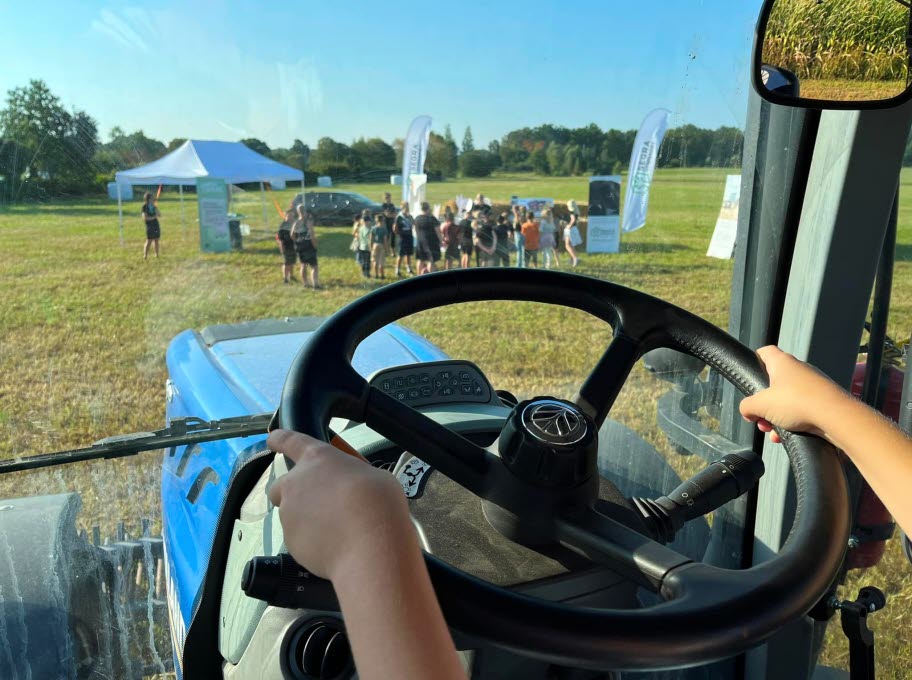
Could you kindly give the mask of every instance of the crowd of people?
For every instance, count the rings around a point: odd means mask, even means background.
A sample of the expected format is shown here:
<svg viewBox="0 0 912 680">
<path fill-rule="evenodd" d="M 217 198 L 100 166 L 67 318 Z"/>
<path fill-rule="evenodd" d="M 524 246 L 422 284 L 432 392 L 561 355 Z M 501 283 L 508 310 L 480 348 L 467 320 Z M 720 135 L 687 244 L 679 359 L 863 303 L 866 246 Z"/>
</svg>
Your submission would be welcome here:
<svg viewBox="0 0 912 680">
<path fill-rule="evenodd" d="M 548 269 L 560 266 L 560 250 L 564 250 L 569 257 L 571 266 L 576 267 L 579 261 L 576 248 L 582 241 L 579 232 L 579 210 L 575 200 L 568 201 L 569 220 L 556 220 L 551 208 L 544 208 L 539 217 L 521 205 L 514 205 L 512 212 L 495 215 L 492 207 L 480 193 L 459 216 L 448 206 L 443 209 L 442 220 L 432 214 L 430 203 L 421 203 L 419 216 L 412 216 L 408 201 L 403 201 L 397 211 L 388 192 L 380 209 L 375 215 L 366 209 L 353 224 L 351 248 L 365 278 L 386 278 L 386 259 L 395 257 L 395 277 L 433 272 L 441 266 L 444 270 L 472 267 L 494 266 L 538 267 L 541 255 L 541 266 Z M 411 267 L 415 259 L 415 272 Z"/>
<path fill-rule="evenodd" d="M 451 206 L 445 206 L 440 220 L 434 215 L 428 202 L 421 202 L 419 215 L 413 215 L 408 202 L 404 201 L 396 208 L 387 192 L 379 212 L 364 210 L 353 222 L 350 247 L 364 278 L 385 279 L 389 263 L 394 263 L 394 276 L 398 278 L 429 273 L 437 270 L 489 266 L 543 267 L 547 269 L 561 266 L 561 251 L 565 252 L 573 268 L 580 263 L 576 248 L 582 241 L 579 230 L 580 211 L 574 199 L 567 202 L 569 220 L 557 220 L 551 207 L 544 208 L 539 215 L 521 205 L 513 205 L 512 211 L 497 214 L 481 193 L 457 215 Z M 320 289 L 318 274 L 317 241 L 313 215 L 301 204 L 293 205 L 286 211 L 276 237 L 283 260 L 283 283 L 299 282 L 314 289 Z M 300 263 L 300 279 L 295 278 L 295 263 Z"/>
</svg>

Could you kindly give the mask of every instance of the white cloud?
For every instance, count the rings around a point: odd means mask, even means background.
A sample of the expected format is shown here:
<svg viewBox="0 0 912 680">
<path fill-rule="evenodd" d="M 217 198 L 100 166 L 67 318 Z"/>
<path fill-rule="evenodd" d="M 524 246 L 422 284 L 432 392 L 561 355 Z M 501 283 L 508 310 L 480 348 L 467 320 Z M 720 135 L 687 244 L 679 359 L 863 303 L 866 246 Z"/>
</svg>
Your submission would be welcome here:
<svg viewBox="0 0 912 680">
<path fill-rule="evenodd" d="M 157 32 L 154 28 L 146 11 L 140 8 L 125 8 L 123 12 L 124 18 L 107 9 L 101 10 L 99 17 L 91 22 L 91 27 L 95 30 L 108 36 L 125 48 L 138 50 L 148 55 L 152 52 L 145 38 L 155 42 L 157 38 Z"/>
</svg>

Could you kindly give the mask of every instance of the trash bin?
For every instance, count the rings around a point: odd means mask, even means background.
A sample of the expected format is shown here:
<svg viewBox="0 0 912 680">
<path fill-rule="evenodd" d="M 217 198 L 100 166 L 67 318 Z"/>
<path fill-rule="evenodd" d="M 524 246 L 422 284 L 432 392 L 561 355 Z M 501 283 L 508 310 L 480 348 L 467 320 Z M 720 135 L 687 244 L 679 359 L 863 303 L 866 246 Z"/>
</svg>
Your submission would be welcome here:
<svg viewBox="0 0 912 680">
<path fill-rule="evenodd" d="M 241 223 L 239 217 L 229 217 L 229 222 L 228 222 L 230 242 L 232 250 L 242 250 L 243 246 L 242 241 L 242 235 L 240 227 Z"/>
</svg>

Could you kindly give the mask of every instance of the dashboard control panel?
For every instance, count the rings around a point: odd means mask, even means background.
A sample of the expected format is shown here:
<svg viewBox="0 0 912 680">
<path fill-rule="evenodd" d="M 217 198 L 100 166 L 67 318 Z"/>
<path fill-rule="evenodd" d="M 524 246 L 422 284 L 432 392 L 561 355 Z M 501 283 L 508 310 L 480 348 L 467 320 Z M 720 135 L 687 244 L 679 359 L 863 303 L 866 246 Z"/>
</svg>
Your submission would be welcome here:
<svg viewBox="0 0 912 680">
<path fill-rule="evenodd" d="M 469 361 L 449 360 L 448 361 L 421 363 L 381 370 L 372 376 L 369 382 L 371 386 L 412 407 L 418 407 L 436 404 L 459 403 L 500 403 L 498 398 L 489 382 L 478 367 Z"/>
</svg>

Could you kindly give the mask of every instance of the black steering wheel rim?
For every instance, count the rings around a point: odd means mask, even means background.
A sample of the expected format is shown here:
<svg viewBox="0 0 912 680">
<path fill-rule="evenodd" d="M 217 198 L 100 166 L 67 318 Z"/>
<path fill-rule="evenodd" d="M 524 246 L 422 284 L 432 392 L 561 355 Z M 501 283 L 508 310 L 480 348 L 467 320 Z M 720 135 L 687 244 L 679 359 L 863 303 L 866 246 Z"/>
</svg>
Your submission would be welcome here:
<svg viewBox="0 0 912 680">
<path fill-rule="evenodd" d="M 623 533 L 629 564 L 642 567 L 667 602 L 637 610 L 595 610 L 540 600 L 479 580 L 429 555 L 428 568 L 448 624 L 463 633 L 543 661 L 575 667 L 637 670 L 682 667 L 728 657 L 760 643 L 787 623 L 806 613 L 829 587 L 842 562 L 849 532 L 848 494 L 844 472 L 828 444 L 818 438 L 783 432 L 782 436 L 796 482 L 797 500 L 792 529 L 781 550 L 772 559 L 746 570 L 730 571 L 671 557 L 678 554 Z M 611 324 L 615 337 L 577 396 L 577 403 L 600 424 L 637 359 L 652 348 L 668 347 L 702 359 L 748 396 L 768 386 L 767 376 L 754 352 L 712 324 L 665 301 L 613 283 L 582 276 L 537 270 L 488 268 L 440 272 L 386 286 L 356 300 L 325 322 L 293 361 L 280 400 L 279 425 L 328 441 L 328 421 L 334 414 L 362 422 L 413 451 L 418 436 L 412 430 L 423 422 L 406 416 L 417 413 L 373 389 L 350 366 L 356 346 L 371 333 L 407 315 L 445 305 L 473 301 L 512 300 L 546 303 L 581 309 Z M 491 491 L 473 477 L 471 450 L 456 463 L 440 459 L 441 471 L 481 495 Z M 459 449 L 466 440 L 442 428 L 434 432 L 438 449 Z M 581 525 L 568 520 L 554 529 L 555 536 L 572 544 Z"/>
</svg>

